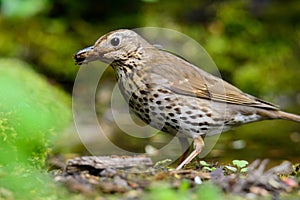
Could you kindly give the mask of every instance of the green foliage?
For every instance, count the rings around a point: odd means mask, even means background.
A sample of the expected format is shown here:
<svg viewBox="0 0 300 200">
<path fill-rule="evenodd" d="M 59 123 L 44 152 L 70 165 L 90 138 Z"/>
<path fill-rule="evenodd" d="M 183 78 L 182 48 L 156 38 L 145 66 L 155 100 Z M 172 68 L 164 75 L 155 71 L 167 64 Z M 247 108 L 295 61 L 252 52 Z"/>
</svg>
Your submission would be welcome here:
<svg viewBox="0 0 300 200">
<path fill-rule="evenodd" d="M 249 164 L 248 161 L 242 160 L 234 160 L 232 161 L 233 165 L 237 166 L 239 168 L 243 168 L 247 166 Z"/>
<path fill-rule="evenodd" d="M 192 189 L 190 187 L 190 183 L 187 181 L 182 181 L 177 190 L 168 186 L 168 184 L 160 183 L 162 184 L 157 185 L 157 184 L 152 186 L 154 187 L 145 195 L 145 199 L 159 199 L 157 200 L 164 199 L 180 199 L 178 200 L 206 199 L 217 200 L 222 198 L 221 192 L 219 188 L 211 183 L 205 183 L 198 186 Z"/>
<path fill-rule="evenodd" d="M 300 62 L 295 60 L 296 57 L 297 47 L 291 44 L 297 41 L 297 34 L 290 34 L 287 32 L 295 32 L 295 28 L 299 30 L 299 26 L 293 26 L 289 18 L 285 18 L 285 14 L 281 13 L 282 6 L 276 3 L 263 5 L 259 4 L 256 10 L 251 10 L 252 1 L 227 1 L 219 4 L 217 7 L 218 11 L 216 17 L 209 30 L 213 33 L 208 38 L 208 49 L 220 69 L 228 72 L 232 74 L 233 80 L 228 79 L 234 82 L 241 88 L 254 95 L 261 95 L 270 96 L 276 93 L 288 93 L 292 92 L 292 88 L 296 88 L 297 82 L 293 81 L 300 72 L 296 63 Z M 289 6 L 293 7 L 297 4 L 292 2 L 284 6 Z M 296 17 L 296 9 L 292 8 L 287 12 L 294 12 Z M 281 18 L 281 20 L 276 20 L 277 17 Z M 288 80 L 289 84 L 284 83 Z M 274 16 L 275 12 L 277 16 Z"/>
<path fill-rule="evenodd" d="M 46 8 L 46 4 L 48 3 L 48 0 L 3 0 L 1 1 L 2 5 L 2 9 L 1 10 L 5 17 L 23 17 L 27 18 L 33 16 L 38 13 L 42 11 Z"/>
<path fill-rule="evenodd" d="M 237 172 L 237 168 L 227 165 L 226 164 L 225 168 L 233 172 Z"/>
<path fill-rule="evenodd" d="M 225 168 L 233 172 L 235 172 L 244 173 L 248 171 L 248 170 L 246 166 L 248 165 L 248 161 L 242 160 L 233 160 L 232 162 L 235 167 L 227 165 L 226 164 Z"/>
<path fill-rule="evenodd" d="M 178 194 L 172 188 L 167 185 L 169 184 L 154 184 L 152 188 L 149 192 L 149 194 L 146 199 L 152 200 L 157 199 L 172 199 L 176 198 L 180 199 Z"/>
<path fill-rule="evenodd" d="M 71 117 L 69 99 L 64 93 L 48 84 L 44 79 L 40 77 L 31 70 L 27 64 L 17 60 L 1 59 L 0 62 L 0 109 L 0 131 L 0 140 L 1 144 L 0 146 L 1 152 L 7 152 L 0 159 L 1 163 L 16 162 L 14 161 L 29 163 L 33 165 L 42 166 L 47 152 L 48 152 L 49 140 L 54 134 L 58 130 L 68 123 Z"/>
<path fill-rule="evenodd" d="M 217 168 L 213 167 L 205 161 L 203 160 L 201 160 L 200 163 L 201 166 L 203 166 L 203 170 L 204 169 L 208 171 L 213 171 Z"/>
<path fill-rule="evenodd" d="M 14 165 L 14 166 L 1 167 L 5 172 L 0 175 L 0 188 L 10 192 L 11 198 L 2 198 L 5 199 L 41 199 L 58 200 L 62 198 L 66 198 L 68 195 L 64 188 L 58 188 L 51 179 L 47 176 L 46 172 L 39 172 L 31 166 L 27 166 L 23 165 L 18 166 Z M 1 191 L 0 192 L 0 197 L 4 197 Z"/>
<path fill-rule="evenodd" d="M 222 199 L 222 197 L 220 189 L 211 183 L 205 183 L 202 185 L 197 187 L 196 193 L 197 197 L 197 198 L 194 199 L 206 199 L 217 200 Z"/>
<path fill-rule="evenodd" d="M 65 93 L 51 85 L 43 78 L 36 74 L 26 63 L 13 59 L 0 59 L 0 131 L 0 150 L 1 154 L 0 161 L 0 168 L 2 172 L 0 176 L 1 181 L 0 186 L 13 191 L 18 195 L 25 193 L 29 196 L 47 191 L 45 183 L 49 181 L 44 174 L 38 172 L 45 166 L 45 159 L 47 154 L 50 150 L 51 140 L 55 135 L 59 131 L 67 125 L 70 121 L 71 116 L 70 99 Z"/>
<path fill-rule="evenodd" d="M 166 160 L 162 160 L 155 163 L 154 168 L 158 168 L 163 167 L 168 165 L 173 161 L 170 159 L 164 159 Z"/>
<path fill-rule="evenodd" d="M 19 57 L 20 59 L 28 61 L 35 64 L 33 67 L 38 71 L 46 73 L 49 76 L 54 76 L 61 81 L 74 79 L 76 73 L 78 69 L 73 63 L 72 56 L 77 50 L 83 46 L 75 43 L 74 42 L 75 38 L 70 37 L 66 32 L 65 24 L 62 21 L 54 19 L 43 19 L 43 21 L 29 19 L 25 21 L 21 20 L 20 24 L 9 23 L 11 21 L 5 21 L 2 25 L 0 35 L 0 46 L 2 46 L 0 53 L 5 56 L 10 57 Z M 17 34 L 22 31 L 22 35 Z"/>
</svg>

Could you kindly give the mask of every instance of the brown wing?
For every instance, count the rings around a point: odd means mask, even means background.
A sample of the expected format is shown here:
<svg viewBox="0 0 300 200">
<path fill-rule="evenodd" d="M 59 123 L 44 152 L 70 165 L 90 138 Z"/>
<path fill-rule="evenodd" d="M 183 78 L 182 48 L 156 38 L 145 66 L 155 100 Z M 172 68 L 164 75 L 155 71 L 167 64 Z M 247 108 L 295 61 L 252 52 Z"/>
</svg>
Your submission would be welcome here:
<svg viewBox="0 0 300 200">
<path fill-rule="evenodd" d="M 227 82 L 206 72 L 186 61 L 174 55 L 164 51 L 160 51 L 161 55 L 159 60 L 157 56 L 152 63 L 152 67 L 154 62 L 157 67 L 152 68 L 152 72 L 161 74 L 160 75 L 169 81 L 170 88 L 169 89 L 178 94 L 193 96 L 199 98 L 203 98 L 215 101 L 221 102 L 225 102 L 231 104 L 242 105 L 262 108 L 265 109 L 278 110 L 277 106 L 270 103 L 257 98 L 245 93 L 240 90 Z"/>
</svg>

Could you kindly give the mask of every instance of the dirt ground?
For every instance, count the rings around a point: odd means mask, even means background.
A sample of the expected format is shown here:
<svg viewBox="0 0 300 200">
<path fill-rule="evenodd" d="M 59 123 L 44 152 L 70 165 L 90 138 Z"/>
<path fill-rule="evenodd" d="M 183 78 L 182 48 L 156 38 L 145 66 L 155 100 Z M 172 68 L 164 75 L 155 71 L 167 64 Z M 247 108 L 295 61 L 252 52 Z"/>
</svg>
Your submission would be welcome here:
<svg viewBox="0 0 300 200">
<path fill-rule="evenodd" d="M 187 191 L 192 192 L 194 188 L 210 183 L 224 194 L 233 194 L 242 198 L 268 197 L 271 199 L 281 199 L 282 196 L 290 195 L 297 199 L 300 195 L 299 182 L 300 184 L 299 172 L 300 164 L 293 165 L 289 162 L 285 162 L 266 171 L 267 160 L 256 160 L 252 163 L 248 165 L 243 161 L 236 163 L 223 166 L 219 166 L 201 161 L 195 165 L 188 166 L 183 170 L 175 170 L 164 165 L 164 161 L 154 164 L 152 163 L 151 159 L 145 156 L 130 157 L 126 156 L 103 156 L 99 157 L 93 156 L 86 156 L 84 157 L 78 157 L 67 161 L 65 164 L 59 163 L 57 158 L 52 160 L 52 164 L 57 166 L 54 179 L 57 182 L 65 186 L 71 193 L 80 193 L 89 197 L 98 195 L 105 196 L 120 194 L 123 199 L 138 199 L 147 196 L 148 191 L 159 183 L 166 185 L 173 191 L 176 192 L 183 182 L 187 184 Z"/>
</svg>

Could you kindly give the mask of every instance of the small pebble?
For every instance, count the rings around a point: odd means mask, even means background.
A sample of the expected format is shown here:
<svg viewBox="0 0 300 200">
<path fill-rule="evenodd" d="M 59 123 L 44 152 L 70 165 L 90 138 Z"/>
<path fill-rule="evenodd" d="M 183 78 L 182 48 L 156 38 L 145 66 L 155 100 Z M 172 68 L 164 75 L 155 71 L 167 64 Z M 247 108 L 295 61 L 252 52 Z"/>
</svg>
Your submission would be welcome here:
<svg viewBox="0 0 300 200">
<path fill-rule="evenodd" d="M 127 188 L 129 187 L 127 181 L 123 179 L 119 176 L 115 176 L 114 179 L 114 183 L 120 186 Z"/>
<path fill-rule="evenodd" d="M 200 177 L 198 176 L 197 175 L 194 179 L 194 182 L 199 185 L 202 184 L 202 181 Z"/>
</svg>

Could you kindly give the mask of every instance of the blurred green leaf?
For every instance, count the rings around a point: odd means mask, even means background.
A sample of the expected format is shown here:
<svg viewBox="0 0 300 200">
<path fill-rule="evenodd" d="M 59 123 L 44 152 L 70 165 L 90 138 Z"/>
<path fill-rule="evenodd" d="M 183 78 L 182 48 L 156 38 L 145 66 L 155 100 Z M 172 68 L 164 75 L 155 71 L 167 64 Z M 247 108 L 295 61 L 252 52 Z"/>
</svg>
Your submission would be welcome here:
<svg viewBox="0 0 300 200">
<path fill-rule="evenodd" d="M 248 165 L 248 161 L 242 160 L 234 160 L 232 161 L 233 165 L 234 165 L 240 168 L 243 168 L 247 166 Z"/>
<path fill-rule="evenodd" d="M 230 166 L 227 165 L 224 167 L 233 172 L 237 172 L 237 168 Z"/>
<path fill-rule="evenodd" d="M 5 17 L 22 17 L 27 18 L 31 17 L 36 14 L 44 10 L 45 9 L 47 4 L 48 4 L 48 0 L 1 0 L 1 11 Z"/>
<path fill-rule="evenodd" d="M 5 164 L 12 162 L 22 162 L 40 167 L 44 165 L 44 160 L 49 149 L 49 142 L 56 132 L 65 126 L 70 121 L 71 113 L 70 101 L 69 97 L 60 90 L 52 86 L 43 78 L 30 69 L 26 63 L 12 59 L 0 59 L 0 117 L 0 150 L 4 153 L 0 158 L 0 163 Z"/>
<path fill-rule="evenodd" d="M 21 61 L 14 59 L 0 59 L 0 150 L 1 154 L 0 159 L 0 187 L 12 191 L 16 199 L 28 199 L 31 197 L 49 197 L 49 199 L 59 199 L 59 191 L 55 190 L 51 193 L 51 189 L 56 187 L 43 171 L 47 154 L 51 149 L 51 141 L 55 135 L 70 123 L 71 113 L 70 98 L 61 90 L 49 84 L 45 78 L 33 71 L 29 65 Z"/>
<path fill-rule="evenodd" d="M 197 199 L 204 199 L 217 200 L 222 199 L 222 197 L 220 189 L 216 186 L 211 183 L 205 183 L 197 187 L 196 193 L 197 195 Z"/>
<path fill-rule="evenodd" d="M 209 166 L 209 165 L 206 161 L 202 160 L 199 162 L 202 166 Z"/>
</svg>

